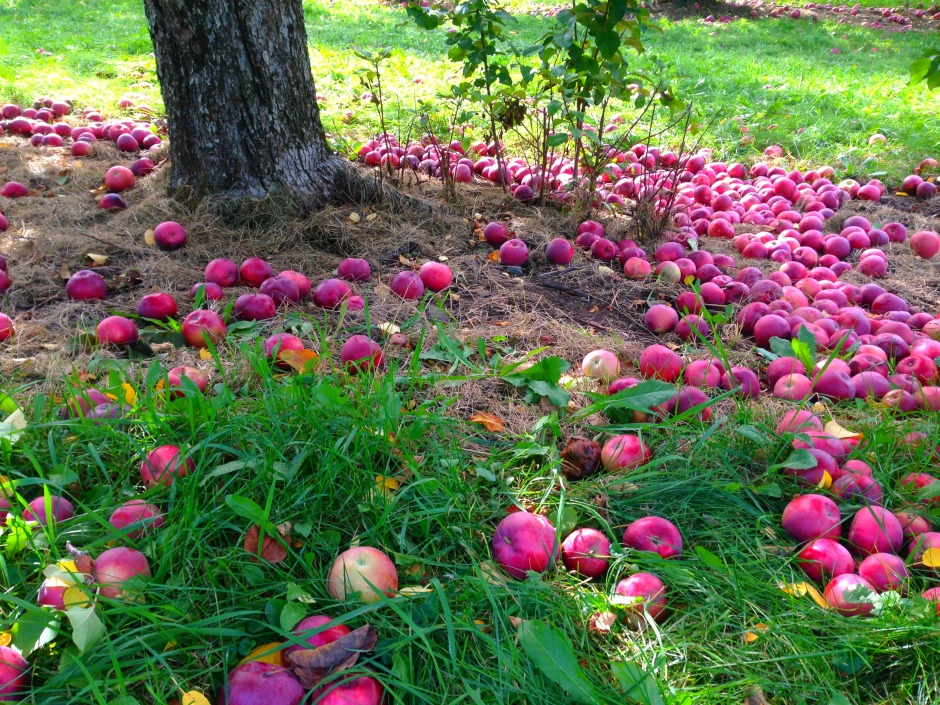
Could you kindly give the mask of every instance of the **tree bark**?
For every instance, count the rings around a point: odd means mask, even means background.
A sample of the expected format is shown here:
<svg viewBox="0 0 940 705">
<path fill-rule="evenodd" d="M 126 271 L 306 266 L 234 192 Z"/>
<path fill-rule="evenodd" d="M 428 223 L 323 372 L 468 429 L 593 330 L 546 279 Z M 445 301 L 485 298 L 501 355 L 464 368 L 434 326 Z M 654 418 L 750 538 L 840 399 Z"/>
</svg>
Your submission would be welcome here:
<svg viewBox="0 0 940 705">
<path fill-rule="evenodd" d="M 375 202 L 388 199 L 393 190 L 366 176 L 346 160 L 331 153 L 320 118 L 309 59 L 301 0 L 144 0 L 169 127 L 171 166 L 170 190 L 178 197 L 199 200 L 208 197 L 259 199 L 271 195 L 288 195 L 312 207 L 341 202 Z"/>
</svg>

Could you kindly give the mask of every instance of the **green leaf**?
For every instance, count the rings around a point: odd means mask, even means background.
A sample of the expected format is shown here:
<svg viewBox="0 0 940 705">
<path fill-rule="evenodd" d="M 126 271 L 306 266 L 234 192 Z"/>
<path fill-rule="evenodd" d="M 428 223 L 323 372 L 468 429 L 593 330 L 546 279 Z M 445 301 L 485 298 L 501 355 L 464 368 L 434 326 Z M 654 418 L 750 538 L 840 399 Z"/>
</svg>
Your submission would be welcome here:
<svg viewBox="0 0 940 705">
<path fill-rule="evenodd" d="M 611 58 L 617 54 L 621 44 L 621 39 L 619 34 L 615 31 L 611 29 L 601 29 L 594 33 L 595 42 L 602 55 L 605 59 Z"/>
<path fill-rule="evenodd" d="M 791 341 L 777 337 L 773 337 L 770 341 L 770 345 L 771 351 L 781 357 L 797 357 L 792 346 Z"/>
<path fill-rule="evenodd" d="M 570 139 L 570 135 L 566 132 L 559 132 L 549 136 L 546 140 L 546 145 L 551 148 L 556 148 L 566 143 Z"/>
<path fill-rule="evenodd" d="M 7 523 L 7 533 L 4 544 L 4 550 L 7 557 L 13 557 L 19 554 L 28 546 L 32 531 L 28 528 L 23 520 L 16 517 L 9 517 Z"/>
<path fill-rule="evenodd" d="M 225 502 L 234 513 L 239 516 L 246 519 L 252 523 L 261 526 L 267 531 L 275 531 L 268 518 L 263 508 L 251 499 L 235 495 L 226 495 Z"/>
<path fill-rule="evenodd" d="M 715 554 L 701 546 L 695 546 L 695 551 L 701 561 L 708 567 L 720 573 L 725 574 L 727 573 L 727 568 L 721 558 Z"/>
<path fill-rule="evenodd" d="M 73 629 L 72 639 L 81 654 L 103 637 L 105 632 L 103 624 L 96 614 L 94 607 L 74 607 L 64 611 Z"/>
<path fill-rule="evenodd" d="M 577 702 L 600 705 L 601 700 L 597 691 L 587 678 L 579 663 L 569 639 L 563 632 L 541 621 L 525 620 L 519 626 L 518 637 L 521 648 L 536 667 L 547 677 L 566 691 Z"/>
<path fill-rule="evenodd" d="M 295 601 L 307 603 L 313 602 L 313 598 L 309 593 L 299 586 L 293 583 L 289 583 L 287 589 L 286 597 L 288 601 Z M 296 525 L 294 527 L 296 530 Z"/>
<path fill-rule="evenodd" d="M 560 540 L 562 540 L 576 528 L 579 520 L 579 514 L 573 507 L 567 506 L 560 513 L 557 511 L 550 516 L 550 522 L 556 528 Z"/>
<path fill-rule="evenodd" d="M 644 705 L 665 705 L 659 686 L 654 676 L 646 672 L 634 663 L 622 662 L 611 665 L 611 671 L 620 683 L 628 698 Z"/>
<path fill-rule="evenodd" d="M 837 693 L 829 701 L 828 705 L 853 705 L 852 701 L 845 695 L 841 693 Z"/>
<path fill-rule="evenodd" d="M 139 700 L 134 697 L 130 695 L 124 694 L 126 695 L 120 695 L 108 701 L 107 705 L 140 705 Z"/>
<path fill-rule="evenodd" d="M 774 466 L 770 469 L 780 469 L 784 468 L 795 469 L 810 469 L 816 467 L 818 460 L 810 453 L 808 449 L 801 448 L 799 449 L 794 449 L 785 461 Z"/>
<path fill-rule="evenodd" d="M 58 636 L 59 618 L 57 612 L 37 607 L 29 607 L 16 621 L 11 629 L 14 646 L 21 651 L 23 656 L 28 657 L 32 652 L 41 648 L 52 641 Z"/>
<path fill-rule="evenodd" d="M 297 602 L 288 602 L 282 609 L 280 613 L 279 620 L 281 629 L 286 632 L 292 630 L 306 615 L 307 610 L 303 603 Z"/>
</svg>

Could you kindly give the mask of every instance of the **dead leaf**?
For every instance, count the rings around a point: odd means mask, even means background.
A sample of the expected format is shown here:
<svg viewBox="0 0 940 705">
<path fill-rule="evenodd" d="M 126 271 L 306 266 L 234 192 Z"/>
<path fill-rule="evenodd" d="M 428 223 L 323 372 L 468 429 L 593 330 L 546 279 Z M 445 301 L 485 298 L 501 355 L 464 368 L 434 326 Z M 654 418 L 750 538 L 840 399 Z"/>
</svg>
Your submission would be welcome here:
<svg viewBox="0 0 940 705">
<path fill-rule="evenodd" d="M 488 260 L 499 263 L 500 262 L 500 258 L 498 250 L 494 250 L 496 251 L 491 252 L 487 257 Z"/>
<path fill-rule="evenodd" d="M 925 567 L 933 569 L 940 568 L 940 548 L 936 547 L 931 547 L 924 551 L 921 562 Z"/>
<path fill-rule="evenodd" d="M 371 222 L 377 219 L 379 214 L 375 213 L 370 213 L 366 218 L 366 222 Z"/>
<path fill-rule="evenodd" d="M 285 653 L 284 659 L 306 690 L 313 688 L 329 675 L 349 668 L 356 664 L 361 654 L 373 650 L 377 640 L 377 632 L 371 625 L 365 625 L 330 643 L 313 649 L 307 649 Z"/>
<path fill-rule="evenodd" d="M 755 631 L 747 631 L 744 636 L 744 640 L 746 644 L 750 644 L 758 640 L 761 633 L 766 632 L 769 628 L 767 624 L 763 623 L 757 623 L 754 627 Z"/>
<path fill-rule="evenodd" d="M 482 425 L 488 430 L 492 432 L 500 432 L 504 430 L 504 425 L 502 420 L 497 416 L 484 412 L 478 412 L 470 417 L 469 421 L 473 423 L 478 423 Z"/>
<path fill-rule="evenodd" d="M 401 588 L 398 592 L 399 595 L 408 596 L 420 595 L 435 592 L 432 588 L 425 586 L 408 586 L 410 587 Z"/>
<path fill-rule="evenodd" d="M 484 561 L 479 564 L 480 571 L 484 579 L 490 584 L 499 587 L 507 587 L 507 581 L 499 570 L 489 562 Z"/>
<path fill-rule="evenodd" d="M 509 621 L 512 626 L 517 629 L 522 625 L 522 619 L 518 617 L 509 615 L 508 618 Z"/>
<path fill-rule="evenodd" d="M 790 595 L 803 597 L 809 595 L 814 602 L 823 609 L 828 609 L 829 605 L 827 601 L 814 585 L 807 582 L 800 582 L 802 583 L 778 584 L 781 590 Z"/>
<path fill-rule="evenodd" d="M 356 212 L 352 212 L 348 217 L 349 220 L 353 223 L 359 223 L 361 220 L 361 216 L 360 214 Z"/>
<path fill-rule="evenodd" d="M 199 359 L 205 361 L 212 360 L 212 353 L 206 348 L 200 348 L 199 353 Z"/>
<path fill-rule="evenodd" d="M 292 369 L 300 373 L 308 372 L 315 367 L 319 359 L 317 352 L 310 350 L 282 350 L 278 352 L 277 359 L 283 362 Z"/>
<path fill-rule="evenodd" d="M 56 183 L 60 185 L 64 185 L 68 183 L 70 174 L 70 170 L 66 168 L 60 170 L 57 175 L 55 179 Z"/>
<path fill-rule="evenodd" d="M 415 262 L 407 258 L 400 254 L 398 258 L 401 264 L 407 267 L 415 267 Z"/>
<path fill-rule="evenodd" d="M 154 229 L 147 229 L 144 234 L 144 240 L 146 245 L 151 246 L 155 246 Z"/>
<path fill-rule="evenodd" d="M 86 256 L 90 259 L 92 263 L 91 266 L 94 267 L 103 266 L 107 264 L 110 258 L 106 255 L 92 253 L 88 253 Z"/>
<path fill-rule="evenodd" d="M 257 661 L 269 663 L 276 665 L 283 665 L 282 653 L 283 655 L 282 642 L 270 642 L 259 646 L 254 649 L 243 659 L 239 663 L 239 665 L 250 662 Z"/>
<path fill-rule="evenodd" d="M 63 280 L 68 280 L 71 276 L 67 263 L 62 263 L 59 268 L 58 273 L 59 278 Z"/>
<path fill-rule="evenodd" d="M 616 614 L 609 611 L 597 612 L 592 615 L 589 621 L 589 631 L 600 633 L 609 633 L 617 620 Z"/>
<path fill-rule="evenodd" d="M 182 695 L 181 705 L 210 705 L 210 702 L 203 693 L 196 691 L 190 691 Z"/>
<path fill-rule="evenodd" d="M 261 544 L 260 557 L 273 564 L 283 561 L 287 556 L 287 551 L 285 544 L 291 544 L 291 523 L 277 524 L 279 537 L 275 537 L 269 534 L 265 535 Z M 252 525 L 247 532 L 243 548 L 249 553 L 252 560 L 258 563 L 258 552 L 261 529 L 258 525 Z"/>
<path fill-rule="evenodd" d="M 844 428 L 833 419 L 832 419 L 825 424 L 824 431 L 841 440 L 846 439 L 860 439 L 864 436 L 862 433 L 851 431 Z"/>
</svg>

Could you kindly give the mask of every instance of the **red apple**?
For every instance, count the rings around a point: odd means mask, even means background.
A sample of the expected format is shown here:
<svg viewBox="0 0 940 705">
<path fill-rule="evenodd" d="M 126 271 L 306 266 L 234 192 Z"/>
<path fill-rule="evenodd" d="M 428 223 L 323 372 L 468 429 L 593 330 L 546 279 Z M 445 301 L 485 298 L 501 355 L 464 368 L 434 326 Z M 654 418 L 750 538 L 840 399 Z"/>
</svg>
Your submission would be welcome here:
<svg viewBox="0 0 940 705">
<path fill-rule="evenodd" d="M 347 371 L 353 373 L 370 371 L 380 366 L 383 361 L 383 355 L 381 347 L 366 335 L 353 335 L 343 345 L 341 349 L 341 362 Z"/>
<path fill-rule="evenodd" d="M 176 222 L 172 221 L 166 221 L 159 224 L 154 228 L 153 235 L 154 242 L 158 249 L 165 251 L 173 251 L 181 248 L 187 243 L 187 234 L 183 226 Z"/>
<path fill-rule="evenodd" d="M 680 556 L 683 549 L 683 541 L 680 533 L 673 523 L 664 518 L 656 516 L 647 516 L 632 522 L 625 531 L 623 538 L 623 545 L 637 550 L 658 553 L 662 558 L 667 559 Z"/>
<path fill-rule="evenodd" d="M 425 287 L 421 278 L 414 271 L 402 271 L 395 275 L 390 284 L 390 289 L 396 294 L 402 298 L 408 300 L 420 299 L 423 296 Z"/>
<path fill-rule="evenodd" d="M 173 317 L 177 314 L 178 308 L 176 301 L 169 294 L 160 292 L 146 295 L 137 303 L 137 314 L 143 318 L 165 321 Z"/>
<path fill-rule="evenodd" d="M 270 264 L 261 258 L 253 257 L 245 260 L 241 265 L 239 269 L 239 273 L 242 280 L 248 286 L 260 287 L 262 283 L 273 275 L 273 270 Z"/>
<path fill-rule="evenodd" d="M 338 682 L 334 681 L 320 687 L 312 693 L 310 702 L 315 702 L 319 705 L 383 705 L 384 699 L 384 689 L 377 679 L 369 676 L 354 676 Z M 264 701 L 269 705 L 274 705 L 268 700 Z"/>
<path fill-rule="evenodd" d="M 315 305 L 321 308 L 336 308 L 340 306 L 342 302 L 349 299 L 353 291 L 346 282 L 340 279 L 330 278 L 319 283 L 314 289 L 312 293 L 312 299 Z"/>
<path fill-rule="evenodd" d="M 165 523 L 165 519 L 157 507 L 141 499 L 134 499 L 126 502 L 116 509 L 109 518 L 109 522 L 117 531 L 122 531 L 130 527 L 137 527 L 126 531 L 128 538 L 135 539 L 154 531 Z"/>
<path fill-rule="evenodd" d="M 887 553 L 876 553 L 868 556 L 859 564 L 858 574 L 872 585 L 877 592 L 896 591 L 902 594 L 907 594 L 907 581 L 910 577 L 910 573 L 903 559 L 896 555 Z"/>
<path fill-rule="evenodd" d="M 45 496 L 42 495 L 30 501 L 28 507 L 23 513 L 23 519 L 27 521 L 35 521 L 41 526 L 45 526 L 49 524 L 50 517 L 47 513 Z M 51 511 L 51 519 L 55 522 L 59 522 L 67 520 L 74 516 L 74 507 L 67 499 L 52 494 L 49 499 L 49 508 Z"/>
<path fill-rule="evenodd" d="M 681 357 L 668 348 L 662 345 L 651 345 L 644 349 L 639 358 L 639 370 L 646 378 L 656 378 L 668 382 L 674 382 L 680 377 L 683 363 Z"/>
<path fill-rule="evenodd" d="M 398 588 L 398 576 L 394 564 L 386 554 L 375 548 L 364 546 L 359 546 L 345 551 L 335 559 L 327 580 L 327 589 L 331 596 L 338 600 L 345 600 L 349 596 L 356 596 L 361 601 L 368 604 L 379 601 L 383 594 L 390 597 L 394 595 Z"/>
<path fill-rule="evenodd" d="M 798 563 L 806 575 L 816 583 L 825 584 L 838 575 L 854 572 L 855 563 L 848 550 L 838 542 L 827 538 L 823 538 L 810 541 L 798 554 Z"/>
<path fill-rule="evenodd" d="M 65 288 L 67 296 L 71 300 L 104 300 L 107 295 L 107 286 L 103 278 L 97 273 L 91 270 L 80 270 L 72 275 L 68 280 Z"/>
<path fill-rule="evenodd" d="M 176 478 L 181 478 L 194 471 L 195 467 L 192 459 L 184 457 L 181 449 L 174 445 L 164 445 L 156 448 L 148 453 L 146 457 L 142 462 L 140 468 L 140 475 L 142 483 L 149 488 L 162 484 L 168 487 L 173 483 Z"/>
<path fill-rule="evenodd" d="M 226 684 L 219 693 L 216 701 L 217 705 L 298 705 L 304 698 L 307 692 L 293 672 L 282 666 L 260 661 L 252 661 L 238 666 L 229 675 Z"/>
<path fill-rule="evenodd" d="M 13 321 L 6 314 L 0 313 L 0 343 L 10 338 L 14 335 L 14 330 Z"/>
<path fill-rule="evenodd" d="M 453 273 L 449 267 L 441 263 L 430 261 L 424 264 L 418 271 L 418 275 L 426 288 L 432 291 L 437 292 L 441 291 L 450 287 L 453 280 Z"/>
<path fill-rule="evenodd" d="M 483 235 L 487 242 L 495 246 L 500 246 L 509 240 L 509 229 L 504 223 L 497 221 L 493 221 L 485 226 L 483 230 Z"/>
<path fill-rule="evenodd" d="M 235 302 L 232 311 L 233 317 L 239 321 L 251 321 L 268 320 L 276 317 L 277 311 L 274 301 L 270 296 L 260 293 L 255 294 L 244 294 L 238 297 Z"/>
<path fill-rule="evenodd" d="M 527 571 L 544 572 L 551 566 L 555 543 L 556 532 L 547 519 L 540 515 L 522 511 L 507 515 L 497 527 L 492 540 L 493 557 L 505 572 L 516 579 L 525 579 Z"/>
<path fill-rule="evenodd" d="M 521 266 L 527 261 L 529 252 L 526 244 L 521 239 L 511 239 L 503 243 L 499 249 L 499 257 L 502 264 L 509 266 Z"/>
<path fill-rule="evenodd" d="M 848 541 L 858 554 L 887 553 L 895 553 L 903 546 L 903 532 L 900 522 L 893 513 L 879 506 L 868 506 L 858 511 L 851 522 L 847 536 Z"/>
<path fill-rule="evenodd" d="M 203 371 L 191 366 L 182 365 L 170 369 L 167 375 L 167 388 L 173 390 L 172 395 L 175 399 L 184 396 L 182 379 L 187 379 L 195 385 L 200 393 L 204 393 L 208 387 L 209 379 L 208 375 Z"/>
<path fill-rule="evenodd" d="M 567 569 L 593 579 L 603 576 L 606 572 L 609 566 L 611 543 L 603 533 L 593 528 L 581 528 L 574 531 L 566 537 L 561 547 L 561 557 L 564 564 Z"/>
<path fill-rule="evenodd" d="M 661 580 L 654 574 L 646 572 L 638 572 L 616 584 L 614 600 L 618 602 L 617 598 L 629 598 L 622 601 L 630 605 L 629 611 L 636 615 L 642 615 L 644 609 L 651 618 L 658 622 L 664 618 L 664 611 L 668 604 L 665 587 Z"/>
<path fill-rule="evenodd" d="M 280 277 L 290 279 L 297 287 L 300 299 L 305 299 L 310 295 L 312 287 L 308 278 L 301 273 L 293 270 L 284 270 L 277 275 Z"/>
<path fill-rule="evenodd" d="M 122 166 L 113 166 L 107 172 L 105 178 L 105 185 L 111 192 L 118 193 L 131 188 L 135 185 L 135 178 L 130 169 Z"/>
<path fill-rule="evenodd" d="M 340 624 L 323 629 L 324 625 L 331 622 L 333 618 L 323 615 L 314 615 L 300 621 L 292 631 L 293 635 L 300 638 L 306 645 L 293 644 L 284 649 L 284 653 L 319 647 L 333 642 L 342 637 L 352 633 L 348 626 Z"/>
<path fill-rule="evenodd" d="M 205 269 L 204 275 L 207 282 L 218 285 L 220 287 L 232 287 L 238 282 L 239 276 L 239 271 L 237 266 L 233 261 L 222 258 L 212 260 L 208 263 Z"/>
<path fill-rule="evenodd" d="M 627 434 L 613 436 L 604 444 L 601 454 L 601 461 L 604 468 L 609 471 L 628 470 L 642 465 L 648 462 L 652 456 L 652 451 L 638 436 Z"/>
<path fill-rule="evenodd" d="M 828 538 L 837 541 L 841 535 L 841 513 L 833 500 L 822 495 L 814 494 L 796 496 L 784 509 L 782 520 L 782 526 L 797 542 L 802 543 L 821 538 Z"/>
<path fill-rule="evenodd" d="M 259 288 L 259 293 L 270 296 L 276 305 L 280 306 L 285 303 L 298 303 L 301 298 L 300 290 L 292 279 L 286 277 L 276 276 L 272 276 L 263 282 Z"/>
<path fill-rule="evenodd" d="M 369 280 L 371 276 L 371 269 L 369 264 L 365 259 L 355 258 L 347 258 L 340 263 L 337 269 L 337 274 L 338 278 L 348 281 L 357 282 L 364 282 Z"/>
<path fill-rule="evenodd" d="M 570 263 L 573 258 L 574 253 L 574 249 L 572 245 L 566 238 L 555 238 L 549 242 L 546 248 L 546 257 L 551 263 L 559 265 L 566 265 Z"/>
<path fill-rule="evenodd" d="M 127 346 L 136 343 L 139 338 L 139 332 L 136 325 L 128 319 L 122 316 L 109 316 L 98 323 L 96 330 L 98 345 L 104 345 Z"/>
<path fill-rule="evenodd" d="M 120 598 L 124 594 L 122 589 L 125 582 L 136 577 L 150 577 L 151 573 L 148 561 L 144 555 L 138 551 L 125 547 L 116 547 L 107 550 L 100 554 L 94 562 L 94 580 L 100 587 L 101 595 L 111 598 Z"/>
<path fill-rule="evenodd" d="M 188 344 L 198 348 L 209 348 L 209 340 L 214 345 L 226 338 L 227 330 L 224 322 L 217 313 L 207 310 L 198 310 L 190 313 L 183 320 L 181 328 L 184 338 Z"/>
<path fill-rule="evenodd" d="M 8 646 L 0 646 L 0 699 L 9 702 L 17 702 L 29 697 L 29 678 L 28 673 L 29 665 L 19 652 Z"/>
<path fill-rule="evenodd" d="M 834 577 L 826 587 L 824 592 L 826 600 L 832 609 L 846 616 L 868 616 L 873 609 L 873 604 L 867 601 L 861 602 L 849 601 L 845 593 L 857 591 L 861 588 L 869 590 L 872 598 L 875 593 L 874 587 L 865 578 L 853 573 L 847 573 Z"/>
</svg>

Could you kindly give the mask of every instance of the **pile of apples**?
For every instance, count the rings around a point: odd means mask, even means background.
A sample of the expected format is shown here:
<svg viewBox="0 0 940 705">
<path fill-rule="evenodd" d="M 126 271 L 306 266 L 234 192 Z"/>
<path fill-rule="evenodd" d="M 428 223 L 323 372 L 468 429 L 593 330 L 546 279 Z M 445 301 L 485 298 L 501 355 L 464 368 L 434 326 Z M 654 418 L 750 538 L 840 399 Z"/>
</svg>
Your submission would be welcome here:
<svg viewBox="0 0 940 705">
<path fill-rule="evenodd" d="M 794 471 L 805 484 L 828 488 L 831 496 L 816 493 L 796 496 L 784 509 L 781 526 L 800 546 L 796 562 L 809 579 L 824 588 L 825 599 L 831 608 L 847 616 L 869 616 L 874 608 L 872 599 L 876 594 L 892 591 L 906 597 L 917 577 L 911 570 L 935 574 L 940 567 L 940 532 L 933 531 L 930 521 L 925 517 L 927 506 L 918 503 L 895 513 L 883 506 L 883 492 L 869 464 L 857 459 L 846 459 L 855 448 L 824 432 L 821 419 L 810 411 L 790 411 L 781 419 L 777 429 L 779 434 L 794 434 L 793 448 L 809 448 L 819 463 L 815 469 Z M 940 480 L 926 473 L 911 473 L 899 479 L 898 491 L 914 497 L 934 491 L 928 502 L 935 505 L 940 502 Z M 843 542 L 843 516 L 835 499 L 863 504 L 852 516 Z M 935 602 L 940 616 L 940 588 L 939 584 L 922 591 L 922 597 Z M 830 478 L 836 481 L 828 486 Z"/>
</svg>

